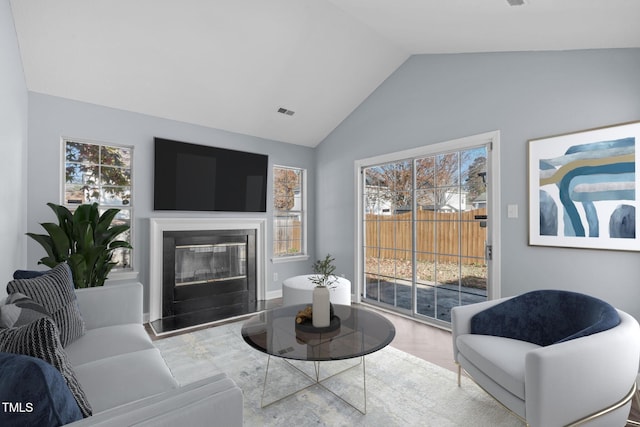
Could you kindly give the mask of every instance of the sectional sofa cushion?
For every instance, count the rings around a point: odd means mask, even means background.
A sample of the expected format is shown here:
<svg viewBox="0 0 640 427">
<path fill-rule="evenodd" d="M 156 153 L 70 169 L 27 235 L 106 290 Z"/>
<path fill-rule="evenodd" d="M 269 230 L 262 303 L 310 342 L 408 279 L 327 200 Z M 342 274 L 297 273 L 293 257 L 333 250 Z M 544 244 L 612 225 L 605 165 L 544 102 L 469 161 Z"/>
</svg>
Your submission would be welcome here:
<svg viewBox="0 0 640 427">
<path fill-rule="evenodd" d="M 44 427 L 55 427 L 73 422 L 84 418 L 76 401 L 60 372 L 51 365 L 40 359 L 28 356 L 1 352 L 0 357 L 0 402 L 14 407 L 0 411 L 0 425 L 7 426 L 14 426 L 25 425 Z"/>
<path fill-rule="evenodd" d="M 154 349 L 155 347 L 145 329 L 135 324 L 125 324 L 104 327 L 93 329 L 89 329 L 81 339 L 75 341 L 64 349 L 69 361 L 74 367 L 98 360 L 142 350 Z"/>
<path fill-rule="evenodd" d="M 78 379 L 82 384 L 88 398 L 91 402 L 93 409 L 96 413 L 176 388 L 178 385 L 157 348 L 151 348 L 99 359 L 79 365 L 73 365 Z M 80 340 L 84 341 L 84 337 Z"/>
<path fill-rule="evenodd" d="M 91 415 L 92 410 L 84 392 L 80 385 L 70 364 L 60 342 L 58 328 L 50 317 L 42 317 L 22 327 L 0 329 L 0 352 L 20 354 L 39 358 L 55 367 L 62 375 L 69 389 L 73 395 L 84 417 Z"/>
<path fill-rule="evenodd" d="M 10 294 L 18 292 L 31 298 L 43 306 L 51 315 L 60 332 L 60 341 L 64 347 L 86 332 L 76 299 L 71 270 L 65 262 L 58 265 L 45 274 L 29 279 L 14 279 L 8 283 L 6 291 Z"/>
</svg>

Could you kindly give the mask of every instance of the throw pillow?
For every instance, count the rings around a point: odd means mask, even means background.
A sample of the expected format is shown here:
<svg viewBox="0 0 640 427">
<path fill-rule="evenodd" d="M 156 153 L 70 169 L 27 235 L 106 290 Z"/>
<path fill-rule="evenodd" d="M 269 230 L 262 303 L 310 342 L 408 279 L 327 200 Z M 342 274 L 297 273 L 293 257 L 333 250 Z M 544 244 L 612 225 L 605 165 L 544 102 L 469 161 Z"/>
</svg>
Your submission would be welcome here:
<svg viewBox="0 0 640 427">
<path fill-rule="evenodd" d="M 61 343 L 65 347 L 77 338 L 84 334 L 85 329 L 76 298 L 71 271 L 66 262 L 58 265 L 45 274 L 29 279 L 15 279 L 9 282 L 6 290 L 10 294 L 18 292 L 24 294 L 43 306 L 51 315 L 59 329 Z"/>
<path fill-rule="evenodd" d="M 3 407 L 0 411 L 0 425 L 7 426 L 29 425 L 30 426 L 55 427 L 67 424 L 84 418 L 78 405 L 60 372 L 51 365 L 40 359 L 28 356 L 6 353 L 0 353 L 0 400 L 5 407 L 11 405 L 8 409 Z"/>
<path fill-rule="evenodd" d="M 16 270 L 13 274 L 13 279 L 28 279 L 41 276 L 42 275 L 47 273 L 49 271 L 23 270 Z"/>
<path fill-rule="evenodd" d="M 41 359 L 55 367 L 62 375 L 69 389 L 73 395 L 84 417 L 91 416 L 91 407 L 81 387 L 69 362 L 60 342 L 58 328 L 50 317 L 42 317 L 26 325 L 15 328 L 0 329 L 0 352 L 5 352 L 30 356 Z"/>
<path fill-rule="evenodd" d="M 37 319 L 43 317 L 50 317 L 50 314 L 42 306 L 31 299 L 20 293 L 9 294 L 4 305 L 0 305 L 0 328 L 18 327 L 28 324 Z"/>
</svg>

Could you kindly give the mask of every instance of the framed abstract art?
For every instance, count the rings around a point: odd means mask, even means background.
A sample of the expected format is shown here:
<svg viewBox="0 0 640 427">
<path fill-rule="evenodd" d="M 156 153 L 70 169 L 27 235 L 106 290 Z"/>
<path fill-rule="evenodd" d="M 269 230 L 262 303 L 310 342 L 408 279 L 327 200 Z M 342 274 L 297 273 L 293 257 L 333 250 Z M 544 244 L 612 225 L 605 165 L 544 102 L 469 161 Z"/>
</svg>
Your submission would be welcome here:
<svg viewBox="0 0 640 427">
<path fill-rule="evenodd" d="M 639 225 L 636 214 L 639 204 L 637 189 L 639 183 L 636 168 L 638 161 L 637 144 L 640 140 L 640 121 L 561 135 L 530 140 L 528 149 L 529 187 L 529 245 L 638 251 L 640 247 L 637 230 Z"/>
</svg>

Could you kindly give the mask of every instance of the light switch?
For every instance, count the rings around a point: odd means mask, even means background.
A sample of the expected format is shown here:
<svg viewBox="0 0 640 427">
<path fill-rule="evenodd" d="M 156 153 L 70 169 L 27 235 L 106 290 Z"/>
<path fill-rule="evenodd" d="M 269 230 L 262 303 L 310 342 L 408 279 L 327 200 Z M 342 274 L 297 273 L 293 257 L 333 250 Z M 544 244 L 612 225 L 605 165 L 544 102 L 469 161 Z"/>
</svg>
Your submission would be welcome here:
<svg viewBox="0 0 640 427">
<path fill-rule="evenodd" d="M 518 205 L 516 204 L 509 204 L 507 207 L 507 217 L 510 218 L 518 218 Z"/>
</svg>

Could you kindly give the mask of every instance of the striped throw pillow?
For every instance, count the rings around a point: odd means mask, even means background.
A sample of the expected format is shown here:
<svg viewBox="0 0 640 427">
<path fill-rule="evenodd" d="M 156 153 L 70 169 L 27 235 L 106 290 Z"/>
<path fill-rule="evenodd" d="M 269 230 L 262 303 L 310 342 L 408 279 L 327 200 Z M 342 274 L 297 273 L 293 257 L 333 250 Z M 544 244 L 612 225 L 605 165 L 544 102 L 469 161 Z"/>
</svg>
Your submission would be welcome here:
<svg viewBox="0 0 640 427">
<path fill-rule="evenodd" d="M 42 276 L 26 279 L 14 279 L 8 283 L 7 290 L 8 294 L 19 293 L 24 294 L 43 306 L 51 315 L 60 332 L 60 341 L 64 347 L 85 333 L 85 326 L 78 306 L 74 288 L 71 270 L 66 263 L 61 263 Z"/>
</svg>

